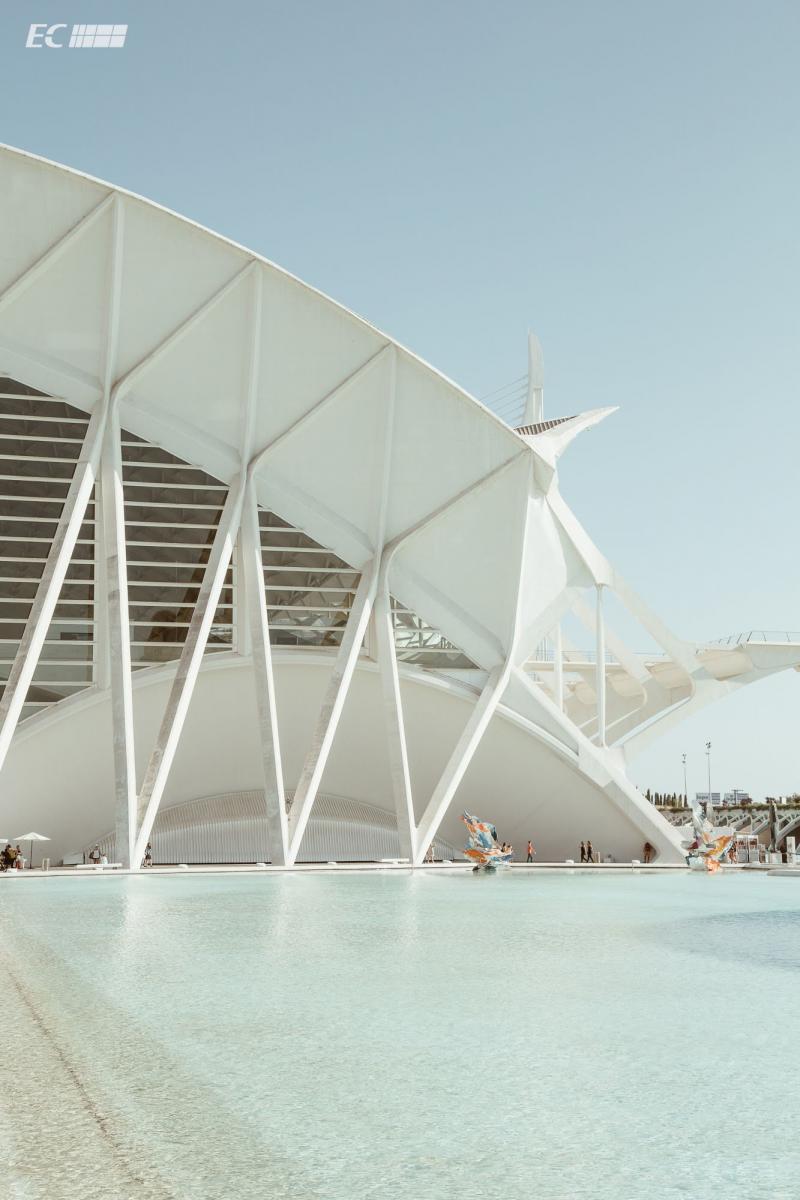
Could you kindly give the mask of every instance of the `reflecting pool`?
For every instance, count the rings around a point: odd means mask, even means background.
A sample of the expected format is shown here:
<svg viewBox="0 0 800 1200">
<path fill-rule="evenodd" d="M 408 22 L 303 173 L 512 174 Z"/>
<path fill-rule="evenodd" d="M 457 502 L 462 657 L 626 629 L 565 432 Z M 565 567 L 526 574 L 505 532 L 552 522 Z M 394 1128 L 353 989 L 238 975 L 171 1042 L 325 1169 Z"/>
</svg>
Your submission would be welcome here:
<svg viewBox="0 0 800 1200">
<path fill-rule="evenodd" d="M 363 874 L 197 875 L 0 881 L 0 1145 L 5 1159 L 3 1195 L 27 1199 L 198 1200 L 351 1200 L 355 1198 L 528 1200 L 795 1197 L 800 1159 L 793 1127 L 800 1100 L 792 1030 L 800 983 L 800 880 L 776 877 L 515 872 L 492 878 L 463 874 L 376 872 Z"/>
</svg>

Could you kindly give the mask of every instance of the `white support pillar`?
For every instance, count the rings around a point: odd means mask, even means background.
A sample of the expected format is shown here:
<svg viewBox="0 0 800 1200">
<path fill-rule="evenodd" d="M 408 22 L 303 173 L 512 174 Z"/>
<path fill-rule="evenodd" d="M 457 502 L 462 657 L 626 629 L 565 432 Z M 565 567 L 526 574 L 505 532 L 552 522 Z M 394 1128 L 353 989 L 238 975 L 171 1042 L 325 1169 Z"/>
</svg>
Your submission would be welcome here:
<svg viewBox="0 0 800 1200">
<path fill-rule="evenodd" d="M 0 703 L 0 770 L 3 765 L 42 650 L 43 645 L 94 487 L 106 421 L 107 405 L 98 402 L 90 419 L 81 451 L 25 628 Z"/>
<path fill-rule="evenodd" d="M 600 746 L 606 746 L 606 674 L 605 651 L 605 625 L 603 609 L 603 584 L 596 584 L 596 683 L 595 687 L 597 700 L 597 741 Z"/>
<path fill-rule="evenodd" d="M 421 864 L 475 752 L 505 690 L 511 671 L 510 659 L 504 666 L 495 668 L 490 674 L 466 725 L 436 786 L 418 826 L 415 865 Z"/>
<path fill-rule="evenodd" d="M 108 419 L 101 467 L 98 512 L 102 511 L 102 543 L 97 543 L 98 557 L 102 552 L 104 563 L 103 578 L 106 586 L 107 656 L 110 683 L 115 786 L 116 858 L 127 867 L 131 867 L 136 831 L 137 804 L 135 760 L 125 519 L 121 450 L 121 435 L 118 413 L 114 410 Z"/>
<path fill-rule="evenodd" d="M 247 487 L 240 540 L 243 570 L 240 599 L 242 606 L 247 606 L 251 640 L 263 775 L 267 827 L 272 863 L 283 866 L 288 862 L 288 831 L 271 648 L 255 484 L 251 477 Z"/>
<path fill-rule="evenodd" d="M 272 864 L 284 866 L 288 859 L 288 829 L 267 603 L 266 599 L 255 471 L 260 455 L 251 455 L 260 377 L 263 300 L 263 276 L 260 270 L 253 275 L 250 353 L 247 400 L 242 432 L 242 460 L 248 462 L 242 524 L 236 546 L 234 564 L 236 648 L 239 654 L 252 657 L 261 753 L 265 817 Z"/>
<path fill-rule="evenodd" d="M 341 644 L 321 708 L 311 746 L 302 771 L 294 797 L 289 822 L 289 864 L 293 865 L 296 860 L 305 830 L 330 752 L 371 613 L 377 585 L 378 561 L 374 560 L 364 569 L 344 632 Z"/>
<path fill-rule="evenodd" d="M 376 515 L 375 542 L 380 551 L 376 606 L 368 626 L 367 650 L 377 661 L 382 693 L 391 781 L 395 808 L 400 856 L 414 866 L 416 830 L 396 649 L 392 604 L 388 581 L 391 563 L 399 543 L 395 540 L 386 548 L 386 529 L 392 470 L 392 451 L 395 427 L 397 380 L 397 350 L 393 348 L 390 360 L 389 380 L 384 437 L 384 469 L 380 503 Z"/>
<path fill-rule="evenodd" d="M 220 520 L 168 699 L 157 740 L 152 751 L 139 797 L 138 810 L 140 826 L 134 849 L 133 867 L 140 865 L 158 811 L 180 738 L 232 553 L 234 541 L 240 522 L 244 490 L 244 478 L 241 474 L 231 485 Z"/>
<path fill-rule="evenodd" d="M 416 841 L 416 828 L 401 695 L 390 596 L 385 572 L 382 572 L 375 608 L 374 618 L 387 738 L 390 770 L 396 814 L 401 857 L 414 864 Z"/>
<path fill-rule="evenodd" d="M 564 712 L 564 690 L 563 667 L 563 644 L 561 623 L 559 622 L 555 629 L 553 638 L 554 650 L 554 679 L 555 701 L 560 711 Z"/>
<path fill-rule="evenodd" d="M 113 385 L 116 372 L 123 261 L 124 211 L 121 197 L 113 196 L 113 223 L 103 380 L 103 391 L 107 414 L 95 507 L 95 605 L 98 601 L 97 588 L 102 586 L 101 628 L 95 631 L 103 636 L 105 645 L 96 662 L 100 669 L 95 685 L 109 683 L 111 692 L 112 734 L 115 782 L 115 808 L 116 858 L 130 868 L 136 829 L 136 785 L 125 517 L 119 412 Z"/>
<path fill-rule="evenodd" d="M 102 499 L 100 487 L 96 485 L 95 503 L 93 593 L 93 610 L 92 683 L 95 689 L 102 691 L 110 686 L 109 639 L 108 634 L 108 587 L 106 577 L 105 541 Z"/>
<path fill-rule="evenodd" d="M 259 268 L 252 271 L 251 321 L 247 389 L 241 429 L 241 463 L 248 463 L 252 454 L 252 443 L 260 376 L 263 298 L 263 277 Z M 250 608 L 247 602 L 247 580 L 245 572 L 243 533 L 241 528 L 234 549 L 232 571 L 232 630 L 233 649 L 241 656 L 250 656 L 252 648 Z M 252 485 L 252 471 L 249 466 L 246 475 L 246 489 Z M 245 490 L 244 505 L 248 502 Z M 258 618 L 254 609 L 254 619 Z"/>
</svg>

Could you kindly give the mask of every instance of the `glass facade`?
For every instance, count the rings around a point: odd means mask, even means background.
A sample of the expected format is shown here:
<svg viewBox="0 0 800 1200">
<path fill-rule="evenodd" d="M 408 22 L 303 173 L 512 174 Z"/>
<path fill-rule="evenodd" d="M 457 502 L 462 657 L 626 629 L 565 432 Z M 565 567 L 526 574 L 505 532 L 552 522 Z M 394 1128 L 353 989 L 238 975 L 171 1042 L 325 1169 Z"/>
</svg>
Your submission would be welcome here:
<svg viewBox="0 0 800 1200">
<path fill-rule="evenodd" d="M 122 435 L 123 484 L 126 520 L 132 665 L 135 670 L 173 660 L 181 653 L 226 495 L 226 485 L 157 446 L 123 430 Z M 0 378 L 0 685 L 7 678 L 27 620 L 88 425 L 88 414 L 7 378 Z M 272 643 L 277 647 L 334 648 L 339 645 L 359 579 L 359 572 L 274 513 L 260 511 L 262 558 Z M 90 686 L 94 678 L 99 612 L 95 600 L 103 595 L 95 552 L 97 514 L 92 497 L 22 716 L 26 717 Z M 394 599 L 392 603 L 398 655 L 402 660 L 429 667 L 470 667 L 466 656 Z M 237 554 L 233 554 L 206 649 L 210 653 L 236 649 Z"/>
<path fill-rule="evenodd" d="M 6 681 L 25 626 L 79 454 L 88 421 L 87 415 L 58 400 L 43 396 L 11 380 L 0 378 L 0 679 Z M 23 718 L 91 685 L 93 676 L 94 590 L 94 502 L 90 503 L 22 714 Z"/>
</svg>

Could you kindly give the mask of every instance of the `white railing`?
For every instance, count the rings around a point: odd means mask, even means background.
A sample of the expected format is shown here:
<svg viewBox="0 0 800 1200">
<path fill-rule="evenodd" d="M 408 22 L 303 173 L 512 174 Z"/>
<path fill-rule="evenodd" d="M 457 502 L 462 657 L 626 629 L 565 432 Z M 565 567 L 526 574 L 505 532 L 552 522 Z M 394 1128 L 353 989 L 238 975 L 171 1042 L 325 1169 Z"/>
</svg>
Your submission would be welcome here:
<svg viewBox="0 0 800 1200">
<path fill-rule="evenodd" d="M 752 630 L 712 640 L 708 645 L 731 646 L 741 645 L 749 643 L 772 644 L 800 644 L 800 632 L 792 631 Z"/>
</svg>

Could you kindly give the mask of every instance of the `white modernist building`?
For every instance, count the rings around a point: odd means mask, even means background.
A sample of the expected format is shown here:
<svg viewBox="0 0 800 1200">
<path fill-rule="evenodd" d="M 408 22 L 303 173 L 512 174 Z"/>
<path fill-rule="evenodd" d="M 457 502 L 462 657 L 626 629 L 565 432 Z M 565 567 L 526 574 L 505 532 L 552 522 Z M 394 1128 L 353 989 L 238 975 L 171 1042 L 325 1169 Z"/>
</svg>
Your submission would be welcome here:
<svg viewBox="0 0 800 1200">
<path fill-rule="evenodd" d="M 639 857 L 645 840 L 668 862 L 683 858 L 677 835 L 629 781 L 625 764 L 655 734 L 729 690 L 800 662 L 800 644 L 752 634 L 725 644 L 699 646 L 677 638 L 651 613 L 589 539 L 559 493 L 556 460 L 573 437 L 606 414 L 601 411 L 549 422 L 542 417 L 541 358 L 532 342 L 526 421 L 513 428 L 389 337 L 267 261 L 143 199 L 25 153 L 0 150 L 0 673 L 0 792 L 3 834 L 32 826 L 50 835 L 52 858 L 102 842 L 120 861 L 138 864 L 150 839 L 163 860 L 295 860 L 400 857 L 420 863 L 434 839 L 442 852 L 463 843 L 459 814 L 464 806 L 488 818 L 517 846 L 532 835 L 542 859 L 572 857 L 581 837 L 618 859 Z M 610 628 L 608 603 L 627 608 L 658 650 L 635 654 Z M 591 653 L 567 629 L 584 628 Z"/>
</svg>

